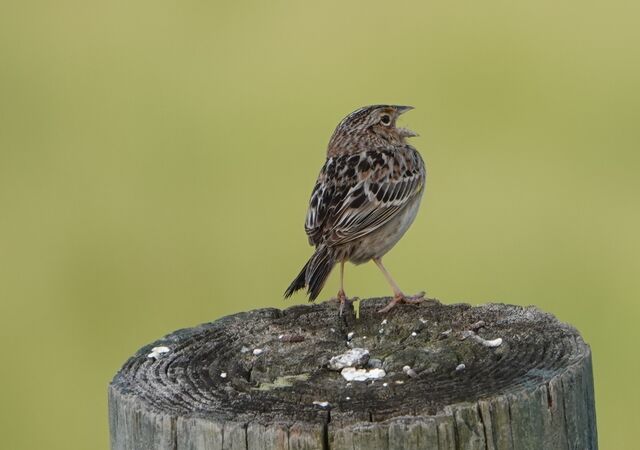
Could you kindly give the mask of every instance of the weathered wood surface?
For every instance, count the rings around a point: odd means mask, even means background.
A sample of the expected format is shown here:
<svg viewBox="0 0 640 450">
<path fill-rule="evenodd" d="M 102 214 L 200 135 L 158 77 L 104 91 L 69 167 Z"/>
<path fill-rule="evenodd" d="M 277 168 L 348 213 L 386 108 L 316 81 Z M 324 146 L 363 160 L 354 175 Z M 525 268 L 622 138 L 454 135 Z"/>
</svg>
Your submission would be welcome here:
<svg viewBox="0 0 640 450">
<path fill-rule="evenodd" d="M 535 308 L 495 304 L 472 307 L 466 304 L 444 305 L 432 300 L 419 306 L 401 305 L 384 316 L 375 312 L 390 299 L 370 299 L 361 303 L 359 319 L 352 310 L 338 318 L 336 303 L 295 306 L 285 310 L 263 309 L 233 315 L 189 329 L 179 330 L 141 349 L 118 371 L 109 388 L 110 443 L 113 450 L 136 449 L 198 450 L 203 449 L 452 449 L 597 449 L 597 439 L 590 349 L 574 328 Z M 354 346 L 370 350 L 370 365 L 383 367 L 387 376 L 373 382 L 346 381 L 339 372 L 327 369 L 328 360 Z M 171 351 L 152 359 L 147 356 L 155 346 L 167 346 Z M 478 337 L 490 340 L 502 338 L 501 346 L 486 347 Z M 313 403 L 328 402 L 328 407 Z"/>
</svg>

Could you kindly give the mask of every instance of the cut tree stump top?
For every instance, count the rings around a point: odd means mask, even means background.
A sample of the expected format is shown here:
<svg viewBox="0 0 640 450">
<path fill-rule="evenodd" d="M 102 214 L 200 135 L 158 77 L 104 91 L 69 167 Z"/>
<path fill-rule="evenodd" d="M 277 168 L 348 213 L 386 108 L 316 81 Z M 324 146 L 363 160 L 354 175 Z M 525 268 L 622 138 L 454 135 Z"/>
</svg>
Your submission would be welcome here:
<svg viewBox="0 0 640 450">
<path fill-rule="evenodd" d="M 376 313 L 389 298 L 362 300 L 357 318 L 352 308 L 340 318 L 334 302 L 296 306 L 283 310 L 269 308 L 231 315 L 193 328 L 178 330 L 139 350 L 115 376 L 109 388 L 111 439 L 113 449 L 164 448 L 168 449 L 355 448 L 518 449 L 597 448 L 590 349 L 574 328 L 533 307 L 490 304 L 474 307 L 467 304 L 444 305 L 434 299 L 418 305 L 400 305 L 387 314 Z M 363 370 L 383 369 L 383 378 L 365 381 L 347 381 L 338 370 L 328 369 L 330 359 L 354 348 L 368 350 L 370 357 L 359 362 Z"/>
</svg>

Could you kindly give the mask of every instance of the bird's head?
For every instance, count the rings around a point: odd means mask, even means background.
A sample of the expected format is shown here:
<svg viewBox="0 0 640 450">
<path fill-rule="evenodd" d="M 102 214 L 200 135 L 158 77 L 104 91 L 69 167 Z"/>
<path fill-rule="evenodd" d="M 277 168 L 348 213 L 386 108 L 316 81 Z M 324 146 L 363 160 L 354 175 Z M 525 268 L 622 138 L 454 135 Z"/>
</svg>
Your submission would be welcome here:
<svg viewBox="0 0 640 450">
<path fill-rule="evenodd" d="M 354 153 L 377 147 L 386 147 L 405 143 L 406 138 L 418 135 L 409 129 L 395 126 L 399 116 L 414 108 L 410 106 L 388 105 L 373 105 L 360 108 L 347 116 L 338 124 L 329 142 L 328 151 L 330 155 L 349 153 Z"/>
</svg>

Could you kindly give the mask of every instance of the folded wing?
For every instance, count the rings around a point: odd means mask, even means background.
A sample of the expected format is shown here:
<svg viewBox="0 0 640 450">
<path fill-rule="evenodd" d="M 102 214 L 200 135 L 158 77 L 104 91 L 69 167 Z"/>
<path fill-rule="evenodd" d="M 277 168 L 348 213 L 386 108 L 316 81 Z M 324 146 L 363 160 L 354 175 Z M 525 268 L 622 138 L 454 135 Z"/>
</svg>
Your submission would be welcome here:
<svg viewBox="0 0 640 450">
<path fill-rule="evenodd" d="M 323 243 L 329 246 L 341 245 L 358 239 L 385 225 L 399 213 L 423 188 L 425 180 L 422 159 L 411 146 L 396 150 L 374 150 L 352 155 L 344 155 L 328 159 L 322 169 L 312 194 L 305 224 L 305 228 L 311 244 L 316 246 Z"/>
</svg>

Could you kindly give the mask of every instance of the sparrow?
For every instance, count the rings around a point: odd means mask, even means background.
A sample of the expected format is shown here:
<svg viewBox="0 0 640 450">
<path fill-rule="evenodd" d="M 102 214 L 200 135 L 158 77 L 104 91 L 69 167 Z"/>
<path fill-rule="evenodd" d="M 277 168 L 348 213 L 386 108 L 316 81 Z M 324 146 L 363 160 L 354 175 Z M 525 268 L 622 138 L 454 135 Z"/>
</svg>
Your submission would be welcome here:
<svg viewBox="0 0 640 450">
<path fill-rule="evenodd" d="M 341 315 L 345 303 L 349 301 L 344 291 L 344 265 L 348 261 L 357 265 L 373 260 L 393 290 L 393 299 L 380 312 L 387 312 L 399 303 L 419 303 L 424 299 L 425 292 L 412 296 L 405 295 L 383 265 L 382 258 L 402 237 L 415 219 L 425 189 L 426 171 L 424 162 L 417 150 L 406 139 L 417 135 L 414 131 L 396 126 L 399 116 L 414 108 L 410 106 L 386 105 L 372 105 L 360 108 L 345 117 L 337 126 L 329 142 L 325 161 L 312 192 L 305 222 L 305 230 L 310 244 L 315 247 L 314 253 L 284 293 L 285 298 L 306 287 L 309 301 L 314 301 L 319 295 L 334 266 L 340 262 L 340 289 L 337 295 Z"/>
</svg>

